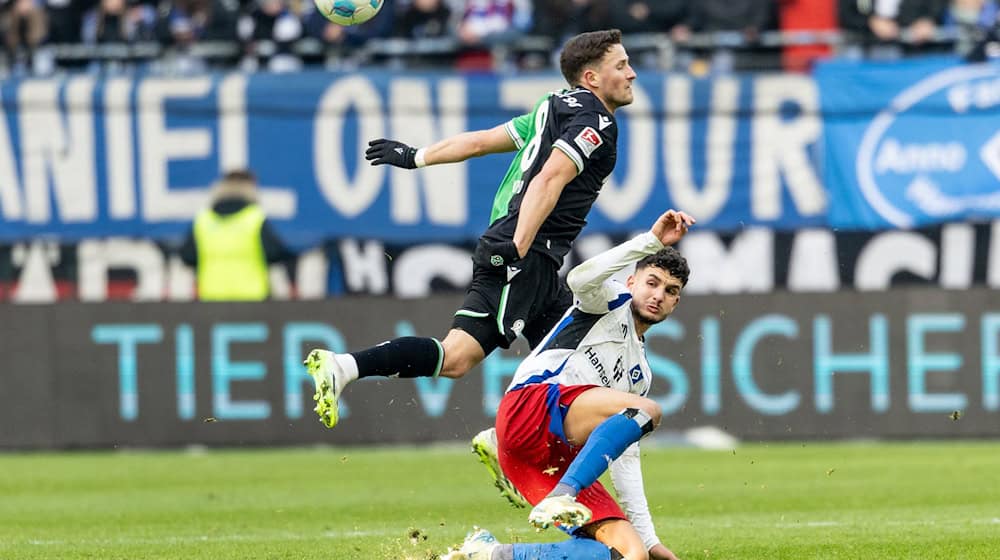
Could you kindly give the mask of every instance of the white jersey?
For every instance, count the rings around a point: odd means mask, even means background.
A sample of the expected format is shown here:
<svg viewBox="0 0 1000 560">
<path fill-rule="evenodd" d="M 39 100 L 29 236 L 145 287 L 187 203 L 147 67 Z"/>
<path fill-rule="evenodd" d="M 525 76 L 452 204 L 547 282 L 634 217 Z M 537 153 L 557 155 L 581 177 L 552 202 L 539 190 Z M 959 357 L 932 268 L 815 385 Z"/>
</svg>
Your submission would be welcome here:
<svg viewBox="0 0 1000 560">
<path fill-rule="evenodd" d="M 648 393 L 652 376 L 645 354 L 644 343 L 637 334 L 631 307 L 631 296 L 626 287 L 610 278 L 614 273 L 663 248 L 662 244 L 652 233 L 648 232 L 592 258 L 574 268 L 566 279 L 577 300 L 557 325 L 516 370 L 507 392 L 532 384 L 596 385 L 644 396 Z M 652 523 L 643 486 L 638 442 L 629 447 L 610 467 L 612 480 L 620 503 L 648 549 L 660 542 Z"/>
<path fill-rule="evenodd" d="M 574 267 L 567 279 L 576 299 L 575 303 L 546 337 L 516 370 L 508 391 L 530 384 L 541 383 L 569 385 L 596 385 L 644 396 L 649 392 L 651 373 L 645 354 L 644 343 L 637 334 L 630 303 L 632 297 L 625 285 L 609 279 L 614 273 L 663 247 L 657 238 L 648 232 Z"/>
</svg>

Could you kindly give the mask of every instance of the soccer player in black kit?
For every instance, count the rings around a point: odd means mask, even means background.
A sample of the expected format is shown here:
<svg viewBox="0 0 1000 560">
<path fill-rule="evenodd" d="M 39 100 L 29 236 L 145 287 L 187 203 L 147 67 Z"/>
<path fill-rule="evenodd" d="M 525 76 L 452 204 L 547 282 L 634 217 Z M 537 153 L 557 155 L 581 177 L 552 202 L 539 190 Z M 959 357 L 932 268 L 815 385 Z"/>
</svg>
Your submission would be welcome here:
<svg viewBox="0 0 1000 560">
<path fill-rule="evenodd" d="M 386 164 L 409 169 L 459 161 L 492 153 L 517 152 L 497 192 L 488 229 L 481 236 L 473 256 L 474 276 L 462 307 L 455 314 L 451 330 L 442 342 L 430 337 L 401 337 L 358 352 L 339 354 L 320 349 L 312 350 L 304 361 L 316 387 L 316 411 L 324 425 L 332 428 L 338 420 L 337 400 L 346 385 L 357 378 L 375 376 L 408 378 L 438 376 L 460 378 L 498 347 L 507 348 L 520 335 L 534 348 L 572 303 L 572 294 L 557 274 L 564 257 L 586 223 L 586 216 L 615 165 L 617 132 L 614 110 L 633 102 L 632 82 L 636 78 L 617 29 L 582 33 L 569 40 L 560 53 L 560 68 L 571 89 L 545 94 L 530 112 L 491 129 L 462 133 L 419 149 L 388 139 L 373 140 L 365 156 L 375 165 Z"/>
</svg>

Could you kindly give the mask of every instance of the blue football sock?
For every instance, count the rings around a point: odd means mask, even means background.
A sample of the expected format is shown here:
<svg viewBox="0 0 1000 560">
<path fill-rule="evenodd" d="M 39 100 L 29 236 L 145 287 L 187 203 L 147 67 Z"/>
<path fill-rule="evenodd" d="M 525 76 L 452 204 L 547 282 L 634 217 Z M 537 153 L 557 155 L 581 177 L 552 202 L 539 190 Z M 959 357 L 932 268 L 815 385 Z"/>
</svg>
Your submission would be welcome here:
<svg viewBox="0 0 1000 560">
<path fill-rule="evenodd" d="M 549 495 L 558 495 L 557 491 L 567 485 L 575 490 L 573 496 L 592 484 L 609 468 L 610 461 L 616 459 L 633 443 L 639 440 L 643 434 L 641 427 L 634 419 L 622 414 L 617 414 L 608 418 L 594 429 L 583 448 L 570 465 L 554 491 Z"/>
<path fill-rule="evenodd" d="M 555 543 L 532 544 L 520 543 L 511 545 L 513 552 L 512 560 L 611 560 L 611 549 L 606 545 L 590 538 L 572 538 L 566 541 Z"/>
</svg>

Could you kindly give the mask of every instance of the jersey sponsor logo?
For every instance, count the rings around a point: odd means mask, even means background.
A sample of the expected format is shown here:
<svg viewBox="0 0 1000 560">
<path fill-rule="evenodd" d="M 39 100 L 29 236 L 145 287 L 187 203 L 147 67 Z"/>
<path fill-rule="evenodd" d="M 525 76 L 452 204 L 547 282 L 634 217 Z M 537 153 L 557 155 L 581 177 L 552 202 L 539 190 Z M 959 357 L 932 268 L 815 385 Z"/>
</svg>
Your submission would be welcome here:
<svg viewBox="0 0 1000 560">
<path fill-rule="evenodd" d="M 574 142 L 581 151 L 585 157 L 590 157 L 595 150 L 603 144 L 603 139 L 599 133 L 591 127 L 587 126 L 575 137 Z"/>
<path fill-rule="evenodd" d="M 584 353 L 598 375 L 602 385 L 606 387 L 611 387 L 611 381 L 602 362 L 597 354 L 592 347 L 587 347 Z"/>
<path fill-rule="evenodd" d="M 603 130 L 611 125 L 611 121 L 607 116 L 603 115 L 598 115 L 598 129 Z"/>
</svg>

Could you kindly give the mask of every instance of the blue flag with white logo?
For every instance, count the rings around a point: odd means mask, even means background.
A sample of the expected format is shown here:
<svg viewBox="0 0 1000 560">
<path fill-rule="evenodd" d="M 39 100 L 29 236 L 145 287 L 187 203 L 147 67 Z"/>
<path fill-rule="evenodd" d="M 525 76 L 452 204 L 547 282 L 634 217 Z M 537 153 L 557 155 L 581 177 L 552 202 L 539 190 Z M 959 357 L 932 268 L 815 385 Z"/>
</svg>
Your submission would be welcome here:
<svg viewBox="0 0 1000 560">
<path fill-rule="evenodd" d="M 907 228 L 946 221 L 983 219 L 1000 216 L 1000 64 L 966 64 L 951 58 L 880 63 L 833 62 L 820 65 L 816 72 L 824 118 L 822 176 L 830 194 L 829 225 L 846 229 Z"/>
</svg>

